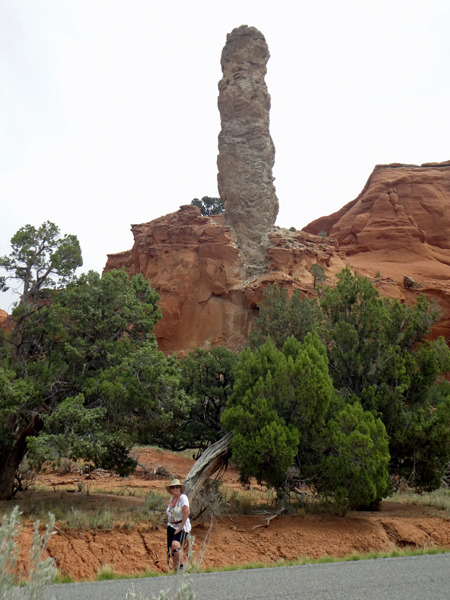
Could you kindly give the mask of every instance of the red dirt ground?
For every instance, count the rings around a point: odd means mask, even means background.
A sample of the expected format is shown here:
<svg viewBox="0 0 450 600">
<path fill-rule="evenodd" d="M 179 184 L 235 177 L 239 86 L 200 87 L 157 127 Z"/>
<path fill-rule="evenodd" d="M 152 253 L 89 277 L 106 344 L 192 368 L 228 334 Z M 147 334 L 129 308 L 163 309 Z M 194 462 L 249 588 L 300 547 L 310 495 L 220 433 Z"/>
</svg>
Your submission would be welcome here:
<svg viewBox="0 0 450 600">
<path fill-rule="evenodd" d="M 301 556 L 317 557 L 328 556 L 344 557 L 354 552 L 385 551 L 398 548 L 423 548 L 435 546 L 450 547 L 450 522 L 446 514 L 433 508 L 415 505 L 395 504 L 384 502 L 379 512 L 350 512 L 345 517 L 307 514 L 291 516 L 281 516 L 271 521 L 268 527 L 252 528 L 265 522 L 267 514 L 222 516 L 213 525 L 209 545 L 203 545 L 209 530 L 209 522 L 192 524 L 195 541 L 194 550 L 197 558 L 203 558 L 202 567 L 219 567 L 256 562 L 272 562 L 282 559 L 294 560 Z M 132 574 L 147 571 L 167 571 L 165 543 L 165 525 L 153 530 L 144 522 L 128 531 L 122 528 L 109 531 L 79 531 L 58 529 L 48 543 L 48 553 L 55 558 L 60 571 L 77 579 L 94 579 L 101 566 L 110 565 L 116 573 Z M 124 507 L 144 505 L 144 494 L 151 490 L 165 491 L 166 481 L 145 479 L 139 469 L 136 474 L 124 480 L 108 473 L 96 471 L 88 481 L 81 473 L 60 474 L 52 473 L 41 476 L 39 483 L 52 487 L 55 491 L 39 490 L 18 494 L 17 504 L 60 498 L 62 503 L 78 506 L 77 483 L 91 484 L 91 492 L 82 505 L 99 506 L 102 501 L 109 506 Z M 156 449 L 146 448 L 141 450 L 139 459 L 149 470 L 163 465 L 174 477 L 185 478 L 193 463 L 191 459 Z M 32 532 L 31 521 L 25 521 L 20 540 L 21 552 L 18 562 L 22 571 L 26 567 Z M 237 472 L 230 467 L 223 477 L 224 485 L 233 490 L 246 491 L 238 482 Z M 107 494 L 105 490 L 125 487 L 128 493 L 139 490 L 140 496 L 115 496 Z M 0 503 L 0 511 L 10 510 L 12 503 Z M 104 488 L 100 492 L 93 488 Z"/>
</svg>

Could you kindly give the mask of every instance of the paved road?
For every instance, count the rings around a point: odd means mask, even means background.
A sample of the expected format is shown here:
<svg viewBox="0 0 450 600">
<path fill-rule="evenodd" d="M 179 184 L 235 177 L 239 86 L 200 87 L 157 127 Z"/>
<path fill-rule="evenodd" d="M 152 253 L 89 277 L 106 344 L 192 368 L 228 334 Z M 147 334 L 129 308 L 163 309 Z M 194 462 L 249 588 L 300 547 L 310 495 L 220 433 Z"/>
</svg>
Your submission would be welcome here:
<svg viewBox="0 0 450 600">
<path fill-rule="evenodd" d="M 273 600 L 278 598 L 285 600 L 448 600 L 450 596 L 450 554 L 422 556 L 300 566 L 193 575 L 195 600 Z M 136 592 L 140 591 L 147 597 L 157 596 L 159 591 L 175 583 L 176 577 L 113 581 L 52 586 L 47 591 L 47 598 L 59 600 L 125 600 L 127 590 L 133 585 Z"/>
</svg>

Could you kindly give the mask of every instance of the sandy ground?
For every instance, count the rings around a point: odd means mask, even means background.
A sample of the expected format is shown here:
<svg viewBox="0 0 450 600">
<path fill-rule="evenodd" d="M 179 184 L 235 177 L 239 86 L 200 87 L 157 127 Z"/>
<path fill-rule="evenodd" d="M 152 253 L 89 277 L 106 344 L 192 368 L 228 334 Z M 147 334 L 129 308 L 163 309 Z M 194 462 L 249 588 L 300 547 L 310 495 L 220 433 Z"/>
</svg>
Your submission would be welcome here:
<svg viewBox="0 0 450 600">
<path fill-rule="evenodd" d="M 263 526 L 268 514 L 237 515 L 223 516 L 214 522 L 210 531 L 210 521 L 193 523 L 195 557 L 205 567 L 218 567 L 256 562 L 270 563 L 282 559 L 294 560 L 301 556 L 317 557 L 328 556 L 344 557 L 354 552 L 385 551 L 397 548 L 424 548 L 436 546 L 450 547 L 450 521 L 447 513 L 417 505 L 395 504 L 384 502 L 378 512 L 350 512 L 344 517 L 324 515 L 302 514 L 291 516 L 282 515 Z M 144 522 L 128 530 L 122 527 L 108 531 L 81 531 L 58 529 L 48 543 L 48 552 L 55 560 L 60 571 L 77 579 L 93 579 L 102 567 L 109 564 L 116 573 L 132 574 L 147 571 L 167 571 L 167 561 L 165 545 L 165 526 L 152 526 Z M 92 486 L 88 497 L 84 488 L 83 508 L 93 508 L 104 505 L 125 509 L 144 505 L 144 495 L 151 490 L 161 491 L 169 497 L 165 489 L 166 481 L 147 479 L 139 469 L 136 474 L 124 480 L 105 472 L 96 472 L 88 479 L 80 473 L 60 474 L 53 472 L 42 475 L 39 482 L 48 486 L 52 491 L 37 490 L 19 494 L 17 499 L 20 503 L 37 504 L 57 498 L 58 502 L 75 508 L 80 505 L 79 484 Z M 139 460 L 150 470 L 163 465 L 171 475 L 183 479 L 192 467 L 193 460 L 171 453 L 147 448 L 141 450 Z M 32 532 L 31 521 L 24 521 L 20 542 L 21 550 L 18 563 L 21 571 L 26 571 Z M 238 482 L 238 473 L 230 467 L 223 477 L 224 485 L 231 490 L 246 491 Z M 14 502 L 0 503 L 0 511 L 10 510 Z M 113 487 L 125 494 L 120 496 L 106 493 Z M 248 493 L 258 495 L 256 487 Z"/>
</svg>

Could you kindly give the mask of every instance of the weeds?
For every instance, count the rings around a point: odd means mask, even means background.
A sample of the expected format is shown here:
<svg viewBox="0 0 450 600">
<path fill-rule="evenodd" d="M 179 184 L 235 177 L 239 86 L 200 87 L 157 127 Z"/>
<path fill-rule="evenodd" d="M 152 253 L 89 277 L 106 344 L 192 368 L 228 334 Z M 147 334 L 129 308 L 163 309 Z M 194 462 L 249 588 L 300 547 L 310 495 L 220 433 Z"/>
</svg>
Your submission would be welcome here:
<svg viewBox="0 0 450 600">
<path fill-rule="evenodd" d="M 61 527 L 65 529 L 82 530 L 112 530 L 116 524 L 116 518 L 112 511 L 108 508 L 100 507 L 92 513 L 89 513 L 80 509 L 73 508 L 68 512 L 64 519 L 61 520 Z"/>
<path fill-rule="evenodd" d="M 282 560 L 271 563 L 266 563 L 262 562 L 256 563 L 249 563 L 242 565 L 230 565 L 220 569 L 216 568 L 208 568 L 200 570 L 203 573 L 207 573 L 223 571 L 247 570 L 263 568 L 275 568 L 280 567 L 330 563 L 337 562 L 346 562 L 364 560 L 414 556 L 450 553 L 450 549 L 444 548 L 429 548 L 425 549 L 416 549 L 392 550 L 388 552 L 379 552 L 373 551 L 363 554 L 355 552 L 344 557 L 340 557 L 324 556 L 316 559 L 305 556 L 292 561 L 286 560 Z"/>
<path fill-rule="evenodd" d="M 101 581 L 114 580 L 115 578 L 113 569 L 112 565 L 106 564 L 108 565 L 102 565 L 99 570 L 96 577 L 95 581 Z"/>
<path fill-rule="evenodd" d="M 55 576 L 54 582 L 52 583 L 58 584 L 75 583 L 75 581 L 71 576 L 67 574 L 63 574 L 58 571 Z"/>
<path fill-rule="evenodd" d="M 193 582 L 188 576 L 184 575 L 182 576 L 188 579 L 181 583 L 180 587 L 176 588 L 174 594 L 171 594 L 170 590 L 161 590 L 157 599 L 153 595 L 152 599 L 144 597 L 141 593 L 134 590 L 134 586 L 127 592 L 126 599 L 127 600 L 193 600 L 195 596 L 193 589 Z"/>
<path fill-rule="evenodd" d="M 225 492 L 224 496 L 224 500 L 231 510 L 235 510 L 238 514 L 245 515 L 274 509 L 276 500 L 271 490 L 261 491 L 255 490 L 251 490 L 247 492 L 240 492 L 234 491 L 228 496 Z"/>
<path fill-rule="evenodd" d="M 91 490 L 91 494 L 95 493 L 100 494 L 118 496 L 122 497 L 127 496 L 140 497 L 146 494 L 145 490 L 141 490 L 134 488 L 127 488 L 126 486 L 122 486 L 119 488 L 115 488 L 93 487 Z"/>
<path fill-rule="evenodd" d="M 147 495 L 143 506 L 134 505 L 130 506 L 104 506 L 109 501 L 104 497 L 99 504 L 92 497 L 92 493 L 86 496 L 82 493 L 70 496 L 61 491 L 59 494 L 52 495 L 50 499 L 41 500 L 28 496 L 21 500 L 20 507 L 25 517 L 32 519 L 39 519 L 45 523 L 48 519 L 48 513 L 51 512 L 55 515 L 59 529 L 66 530 L 72 530 L 76 531 L 97 530 L 109 531 L 115 529 L 131 530 L 142 523 L 148 525 L 148 530 L 152 530 L 162 526 L 165 521 L 165 500 L 163 495 L 153 491 Z"/>
<path fill-rule="evenodd" d="M 149 511 L 153 510 L 156 511 L 165 511 L 166 505 L 166 500 L 162 494 L 154 491 L 150 491 L 148 495 L 145 498 L 145 509 Z"/>
<path fill-rule="evenodd" d="M 53 514 L 49 513 L 49 521 L 42 537 L 39 533 L 39 521 L 35 521 L 32 545 L 30 552 L 30 565 L 28 576 L 24 582 L 19 581 L 16 573 L 17 559 L 19 552 L 18 539 L 21 529 L 19 522 L 20 513 L 17 505 L 9 516 L 4 514 L 0 531 L 0 599 L 5 600 L 12 600 L 18 597 L 17 588 L 19 584 L 24 583 L 24 591 L 21 595 L 21 599 L 32 600 L 43 600 L 45 587 L 53 582 L 56 572 L 53 558 L 41 559 L 49 539 L 53 532 L 55 518 Z"/>
<path fill-rule="evenodd" d="M 32 545 L 30 552 L 30 566 L 28 580 L 29 600 L 39 600 L 44 597 L 44 592 L 45 586 L 52 583 L 56 574 L 55 562 L 53 558 L 49 558 L 43 561 L 42 557 L 50 537 L 54 532 L 55 517 L 50 512 L 49 517 L 49 521 L 46 526 L 44 535 L 41 537 L 39 533 L 39 521 L 35 521 Z"/>
<path fill-rule="evenodd" d="M 415 504 L 419 505 L 430 506 L 442 510 L 450 511 L 450 490 L 442 488 L 431 492 L 421 494 L 409 492 L 396 492 L 390 497 L 385 499 L 384 502 L 389 502 L 413 505 Z"/>
<path fill-rule="evenodd" d="M 15 569 L 19 552 L 17 544 L 17 540 L 22 527 L 18 524 L 19 510 L 17 505 L 13 510 L 10 516 L 4 515 L 2 520 L 2 524 L 0 528 L 0 598 L 7 600 L 13 597 L 12 590 L 14 586 L 15 574 Z"/>
</svg>

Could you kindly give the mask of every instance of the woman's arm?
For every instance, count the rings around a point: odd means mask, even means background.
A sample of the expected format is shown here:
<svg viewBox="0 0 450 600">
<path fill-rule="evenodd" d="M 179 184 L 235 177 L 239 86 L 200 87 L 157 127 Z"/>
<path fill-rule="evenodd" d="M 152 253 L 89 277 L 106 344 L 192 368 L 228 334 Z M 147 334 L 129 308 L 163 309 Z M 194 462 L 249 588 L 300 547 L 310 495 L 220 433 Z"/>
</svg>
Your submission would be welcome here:
<svg viewBox="0 0 450 600">
<path fill-rule="evenodd" d="M 188 505 L 183 505 L 182 509 L 183 513 L 183 517 L 181 522 L 175 533 L 176 534 L 183 530 L 183 528 L 188 518 L 190 513 L 190 509 Z"/>
</svg>

